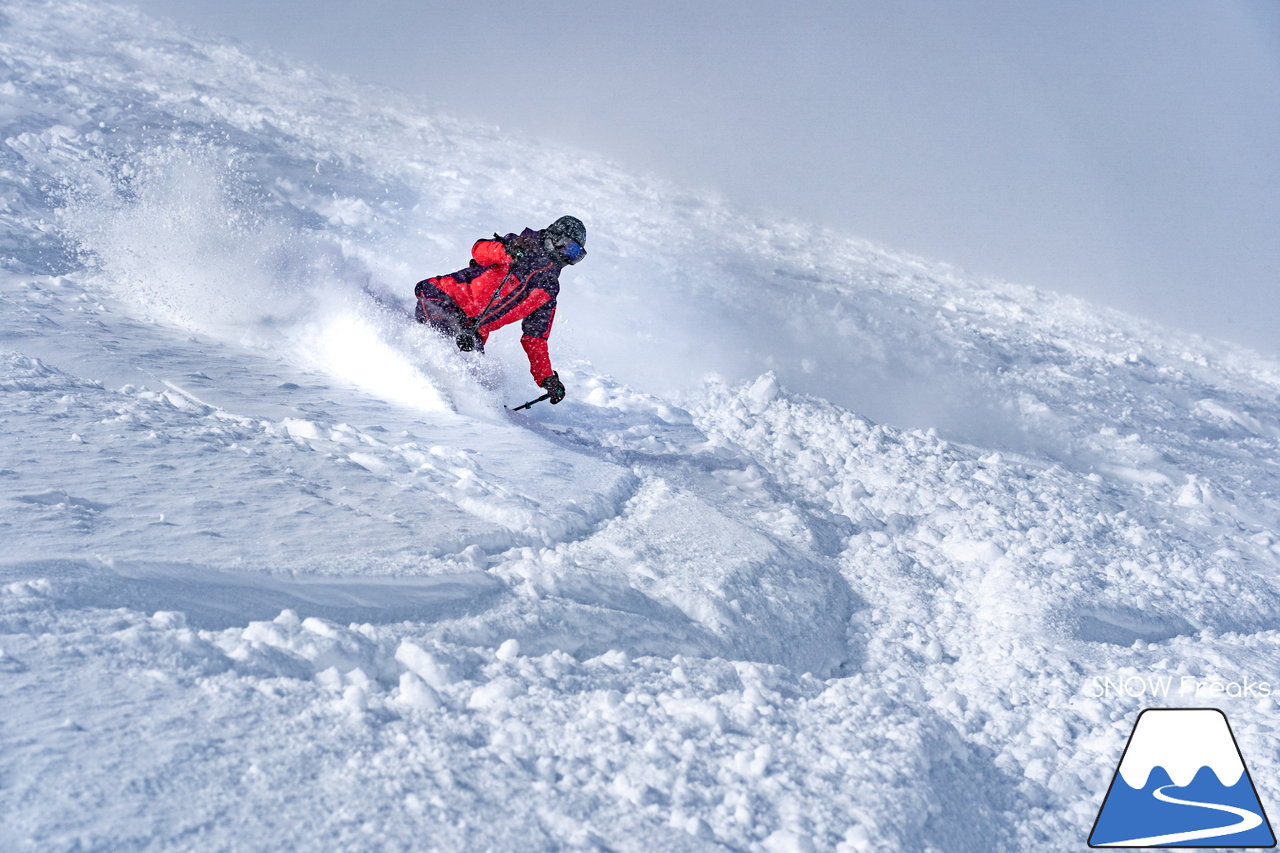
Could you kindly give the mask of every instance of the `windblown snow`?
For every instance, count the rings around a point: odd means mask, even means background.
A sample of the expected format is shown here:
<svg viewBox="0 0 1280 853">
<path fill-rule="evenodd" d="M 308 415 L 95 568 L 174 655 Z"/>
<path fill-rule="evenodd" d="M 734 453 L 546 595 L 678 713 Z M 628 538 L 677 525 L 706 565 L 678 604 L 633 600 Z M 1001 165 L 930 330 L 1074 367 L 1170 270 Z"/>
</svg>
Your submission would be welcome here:
<svg viewBox="0 0 1280 853">
<path fill-rule="evenodd" d="M 1138 711 L 1150 705 L 1220 707 L 1229 717 L 1264 804 L 1280 804 L 1280 530 L 1280 366 L 1244 352 L 1030 288 L 983 280 L 823 231 L 744 212 L 598 159 L 430 113 L 409 99 L 189 36 L 128 11 L 61 0 L 8 0 L 0 15 L 0 742 L 0 848 L 7 850 L 1081 850 Z M 479 359 L 458 354 L 408 316 L 413 282 L 463 266 L 473 239 L 545 223 L 568 212 L 587 221 L 591 258 L 566 272 L 551 350 L 569 399 L 510 415 L 502 407 L 537 396 L 510 328 Z"/>
</svg>

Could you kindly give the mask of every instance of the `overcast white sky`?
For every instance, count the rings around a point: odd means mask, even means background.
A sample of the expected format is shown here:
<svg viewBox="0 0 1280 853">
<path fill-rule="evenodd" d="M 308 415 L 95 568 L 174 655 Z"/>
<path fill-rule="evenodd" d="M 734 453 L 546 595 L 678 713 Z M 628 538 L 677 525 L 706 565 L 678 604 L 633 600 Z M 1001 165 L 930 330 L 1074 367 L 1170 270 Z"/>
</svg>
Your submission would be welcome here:
<svg viewBox="0 0 1280 853">
<path fill-rule="evenodd" d="M 1275 0 L 995 0 L 965 3 L 921 0 L 602 2 L 434 2 L 430 0 L 133 0 L 133 5 L 207 33 L 231 36 L 325 68 L 420 95 L 424 105 L 600 152 L 623 164 L 715 190 L 748 206 L 764 207 L 988 275 L 1081 295 L 1160 321 L 1241 342 L 1280 357 L 1280 3 Z"/>
</svg>

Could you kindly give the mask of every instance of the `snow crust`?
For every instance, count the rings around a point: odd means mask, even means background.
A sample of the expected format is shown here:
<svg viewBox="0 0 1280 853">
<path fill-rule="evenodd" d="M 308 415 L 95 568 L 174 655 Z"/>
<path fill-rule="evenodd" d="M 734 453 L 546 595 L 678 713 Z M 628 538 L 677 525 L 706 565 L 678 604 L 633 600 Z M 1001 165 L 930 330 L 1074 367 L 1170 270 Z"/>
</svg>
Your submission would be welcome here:
<svg viewBox="0 0 1280 853">
<path fill-rule="evenodd" d="M 407 99 L 189 35 L 108 5 L 11 0 L 0 17 L 0 732 L 0 849 L 168 849 L 1081 850 L 1138 711 L 1151 705 L 1219 706 L 1229 715 L 1264 803 L 1278 801 L 1280 734 L 1270 691 L 1202 692 L 1200 685 L 1280 682 L 1280 367 L 1256 356 L 1023 286 L 972 280 L 960 271 L 728 206 L 584 155 L 429 113 Z M 581 215 L 590 230 L 590 262 L 567 271 L 551 350 L 570 398 L 512 416 L 501 407 L 537 396 L 510 329 L 483 359 L 464 357 L 407 318 L 413 282 L 461 266 L 473 239 L 567 214 Z M 1163 695 L 1103 688 L 1170 678 Z"/>
</svg>

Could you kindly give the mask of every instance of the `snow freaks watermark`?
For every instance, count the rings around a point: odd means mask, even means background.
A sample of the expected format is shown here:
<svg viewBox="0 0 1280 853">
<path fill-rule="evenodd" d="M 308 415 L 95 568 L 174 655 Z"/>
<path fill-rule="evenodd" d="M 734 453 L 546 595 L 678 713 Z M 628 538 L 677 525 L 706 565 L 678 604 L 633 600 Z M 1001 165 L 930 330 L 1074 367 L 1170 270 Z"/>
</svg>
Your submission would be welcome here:
<svg viewBox="0 0 1280 853">
<path fill-rule="evenodd" d="M 1151 708 L 1139 714 L 1088 838 L 1089 847 L 1127 848 L 1140 847 L 1195 847 L 1274 848 L 1276 839 L 1225 713 L 1215 708 Z"/>
<path fill-rule="evenodd" d="M 1280 694 L 1280 684 L 1255 679 L 1246 673 L 1231 677 L 1210 676 L 1200 677 L 1185 675 L 1132 675 L 1097 676 L 1087 679 L 1083 687 L 1084 694 L 1090 698 L 1147 699 L 1174 699 L 1178 700 L 1231 698 L 1258 699 Z"/>
</svg>

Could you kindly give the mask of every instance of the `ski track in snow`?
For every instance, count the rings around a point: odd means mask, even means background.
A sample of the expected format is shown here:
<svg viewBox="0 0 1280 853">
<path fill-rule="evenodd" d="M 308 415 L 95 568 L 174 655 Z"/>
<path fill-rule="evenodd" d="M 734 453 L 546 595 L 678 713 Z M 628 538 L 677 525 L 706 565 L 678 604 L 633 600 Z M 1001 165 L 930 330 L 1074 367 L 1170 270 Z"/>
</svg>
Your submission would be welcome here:
<svg viewBox="0 0 1280 853">
<path fill-rule="evenodd" d="M 961 272 L 790 223 L 762 220 L 593 159 L 423 112 L 401 98 L 203 40 L 108 6 L 16 0 L 0 12 L 0 429 L 0 849 L 254 849 L 1081 850 L 1134 717 L 1151 699 L 1090 695 L 1093 676 L 1274 680 L 1280 665 L 1280 367 L 1253 355 L 1029 288 L 971 280 Z M 507 414 L 501 405 L 535 397 L 510 329 L 498 333 L 486 359 L 464 359 L 405 318 L 412 282 L 459 266 L 473 238 L 578 212 L 592 230 L 592 262 L 567 271 L 552 352 L 571 395 L 563 405 Z M 1276 802 L 1280 737 L 1273 698 L 1172 698 L 1172 704 L 1219 704 L 1229 715 L 1265 802 Z"/>
</svg>

